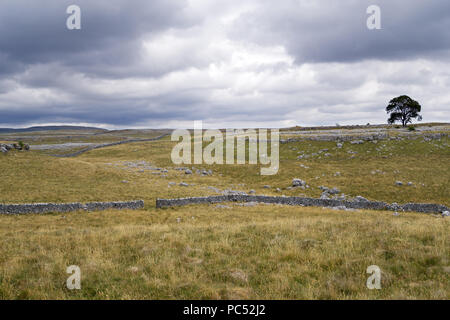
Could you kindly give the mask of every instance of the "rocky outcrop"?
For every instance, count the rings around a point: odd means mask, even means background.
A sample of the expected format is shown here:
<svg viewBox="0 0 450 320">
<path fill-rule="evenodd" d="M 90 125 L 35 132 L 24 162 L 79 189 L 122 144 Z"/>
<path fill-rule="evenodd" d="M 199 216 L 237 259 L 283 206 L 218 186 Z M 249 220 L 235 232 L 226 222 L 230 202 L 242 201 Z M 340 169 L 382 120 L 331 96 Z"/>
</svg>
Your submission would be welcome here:
<svg viewBox="0 0 450 320">
<path fill-rule="evenodd" d="M 450 133 L 409 133 L 400 133 L 396 136 L 391 136 L 387 133 L 381 132 L 383 133 L 369 134 L 325 134 L 305 135 L 301 135 L 297 137 L 279 140 L 281 144 L 284 144 L 293 142 L 308 141 L 333 141 L 339 143 L 338 148 L 342 147 L 342 142 L 350 142 L 353 144 L 361 144 L 367 141 L 374 141 L 391 139 L 392 140 L 413 139 L 417 139 L 422 138 L 428 141 L 442 139 L 440 138 L 450 137 Z"/>
<path fill-rule="evenodd" d="M 30 146 L 28 144 L 20 143 L 15 143 L 11 144 L 0 144 L 0 152 L 5 153 L 7 153 L 12 150 L 17 150 L 22 151 L 22 150 L 26 151 L 30 150 Z"/>
<path fill-rule="evenodd" d="M 226 202 L 250 202 L 272 204 L 279 204 L 297 206 L 307 206 L 328 207 L 332 208 L 339 207 L 344 207 L 350 209 L 388 210 L 393 211 L 407 211 L 427 213 L 440 213 L 450 210 L 446 206 L 435 204 L 430 204 L 410 203 L 403 205 L 395 204 L 389 204 L 384 202 L 364 200 L 358 199 L 354 201 L 330 199 L 322 199 L 299 197 L 283 197 L 273 196 L 251 195 L 224 195 L 220 196 L 198 197 L 172 199 L 156 199 L 156 208 L 190 205 L 188 204 L 212 204 Z"/>
</svg>

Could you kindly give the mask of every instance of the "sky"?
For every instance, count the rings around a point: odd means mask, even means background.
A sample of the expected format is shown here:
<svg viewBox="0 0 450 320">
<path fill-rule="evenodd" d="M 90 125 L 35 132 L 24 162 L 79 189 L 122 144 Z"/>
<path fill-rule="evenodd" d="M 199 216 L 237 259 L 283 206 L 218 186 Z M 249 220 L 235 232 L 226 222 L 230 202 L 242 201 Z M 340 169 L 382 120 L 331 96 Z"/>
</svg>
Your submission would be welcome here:
<svg viewBox="0 0 450 320">
<path fill-rule="evenodd" d="M 25 127 L 35 125 L 64 124 L 96 126 L 113 129 L 128 128 L 191 128 L 194 120 L 201 120 L 208 128 L 279 127 L 348 124 L 387 123 L 385 108 L 392 98 L 405 94 L 420 102 L 424 122 L 450 122 L 450 0 L 411 1 L 407 0 L 148 0 L 1 0 L 0 5 L 0 127 Z M 70 15 L 65 10 L 75 3 L 81 10 L 81 29 L 68 30 L 66 22 Z M 369 29 L 367 8 L 372 5 L 380 6 L 381 29 Z"/>
</svg>

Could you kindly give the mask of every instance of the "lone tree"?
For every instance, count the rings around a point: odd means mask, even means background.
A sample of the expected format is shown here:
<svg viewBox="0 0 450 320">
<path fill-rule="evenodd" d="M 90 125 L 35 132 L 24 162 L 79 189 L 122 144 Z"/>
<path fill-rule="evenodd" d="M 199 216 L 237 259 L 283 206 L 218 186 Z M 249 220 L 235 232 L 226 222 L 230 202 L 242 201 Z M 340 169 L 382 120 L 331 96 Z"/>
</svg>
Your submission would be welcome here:
<svg viewBox="0 0 450 320">
<path fill-rule="evenodd" d="M 388 107 L 387 105 L 386 110 L 390 115 L 387 123 L 392 124 L 397 121 L 401 121 L 403 127 L 412 122 L 412 119 L 417 118 L 419 122 L 422 120 L 422 116 L 418 113 L 421 111 L 421 105 L 416 101 L 410 98 L 409 96 L 404 95 L 395 98 L 390 101 Z"/>
</svg>

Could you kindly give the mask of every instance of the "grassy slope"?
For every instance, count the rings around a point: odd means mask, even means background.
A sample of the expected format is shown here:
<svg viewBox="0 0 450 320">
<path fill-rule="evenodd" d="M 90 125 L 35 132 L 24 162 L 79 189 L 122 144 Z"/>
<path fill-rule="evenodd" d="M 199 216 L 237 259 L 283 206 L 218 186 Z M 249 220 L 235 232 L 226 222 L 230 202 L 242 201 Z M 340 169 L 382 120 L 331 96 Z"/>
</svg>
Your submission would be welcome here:
<svg viewBox="0 0 450 320">
<path fill-rule="evenodd" d="M 211 166 L 214 172 L 213 177 L 188 176 L 179 171 L 169 170 L 168 178 L 108 164 L 128 160 L 145 160 L 159 167 L 171 167 L 170 154 L 173 142 L 163 141 L 125 145 L 92 151 L 76 158 L 65 159 L 48 157 L 37 152 L 16 152 L 0 156 L 0 202 L 91 201 L 146 199 L 146 210 L 123 212 L 75 213 L 59 215 L 0 217 L 0 298 L 371 298 L 450 298 L 448 220 L 429 215 L 406 213 L 396 218 L 390 212 L 339 212 L 317 208 L 298 208 L 274 206 L 240 207 L 233 209 L 218 209 L 213 206 L 199 206 L 162 210 L 153 209 L 155 197 L 173 197 L 212 194 L 206 186 L 244 190 L 255 189 L 257 193 L 280 194 L 274 191 L 261 188 L 267 184 L 281 188 L 284 195 L 320 195 L 319 185 L 337 186 L 346 194 L 393 202 L 435 202 L 450 205 L 448 184 L 450 180 L 448 139 L 426 143 L 422 141 L 387 141 L 376 144 L 351 145 L 347 143 L 342 150 L 334 149 L 335 144 L 328 142 L 295 143 L 281 146 L 281 169 L 277 176 L 260 177 L 258 167 L 240 166 Z M 372 264 L 379 265 L 383 271 L 382 290 L 375 292 L 365 289 L 365 269 Z M 82 291 L 72 292 L 64 288 L 66 266 L 78 264 L 82 270 Z M 333 156 L 296 161 L 298 149 L 310 154 L 326 147 Z M 305 180 L 313 187 L 308 190 L 284 190 L 295 176 Z M 195 183 L 194 187 L 168 187 L 168 181 Z M 395 180 L 415 182 L 413 187 L 396 187 Z M 356 159 L 350 159 L 349 150 L 357 151 Z M 370 171 L 380 169 L 386 173 L 372 175 Z M 384 152 L 376 152 L 384 144 Z M 333 176 L 339 170 L 342 176 Z"/>
</svg>

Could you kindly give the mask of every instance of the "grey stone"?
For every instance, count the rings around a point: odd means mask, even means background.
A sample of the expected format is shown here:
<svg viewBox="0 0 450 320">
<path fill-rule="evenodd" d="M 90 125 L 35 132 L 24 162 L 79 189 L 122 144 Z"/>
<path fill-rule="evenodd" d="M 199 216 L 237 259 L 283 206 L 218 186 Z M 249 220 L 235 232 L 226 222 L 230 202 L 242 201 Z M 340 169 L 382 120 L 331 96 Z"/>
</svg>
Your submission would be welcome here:
<svg viewBox="0 0 450 320">
<path fill-rule="evenodd" d="M 339 192 L 341 191 L 337 188 L 335 187 L 331 189 L 328 191 L 328 192 L 333 195 L 341 193 Z"/>
<path fill-rule="evenodd" d="M 185 174 L 189 175 L 192 174 L 192 170 L 188 169 L 186 169 L 185 172 Z"/>
<path fill-rule="evenodd" d="M 183 182 L 182 181 L 179 185 L 179 186 L 188 187 L 189 185 L 187 183 Z"/>
<path fill-rule="evenodd" d="M 232 207 L 224 205 L 219 204 L 215 206 L 217 207 L 215 208 L 222 209 L 232 209 Z"/>
<path fill-rule="evenodd" d="M 394 183 L 398 186 L 403 186 L 403 182 L 401 181 L 397 181 Z"/>
<path fill-rule="evenodd" d="M 361 196 L 356 196 L 355 199 L 356 202 L 369 202 L 369 200 Z"/>
<path fill-rule="evenodd" d="M 296 178 L 295 177 L 292 181 L 292 185 L 293 187 L 297 187 L 306 186 L 306 182 L 300 179 Z"/>
</svg>

